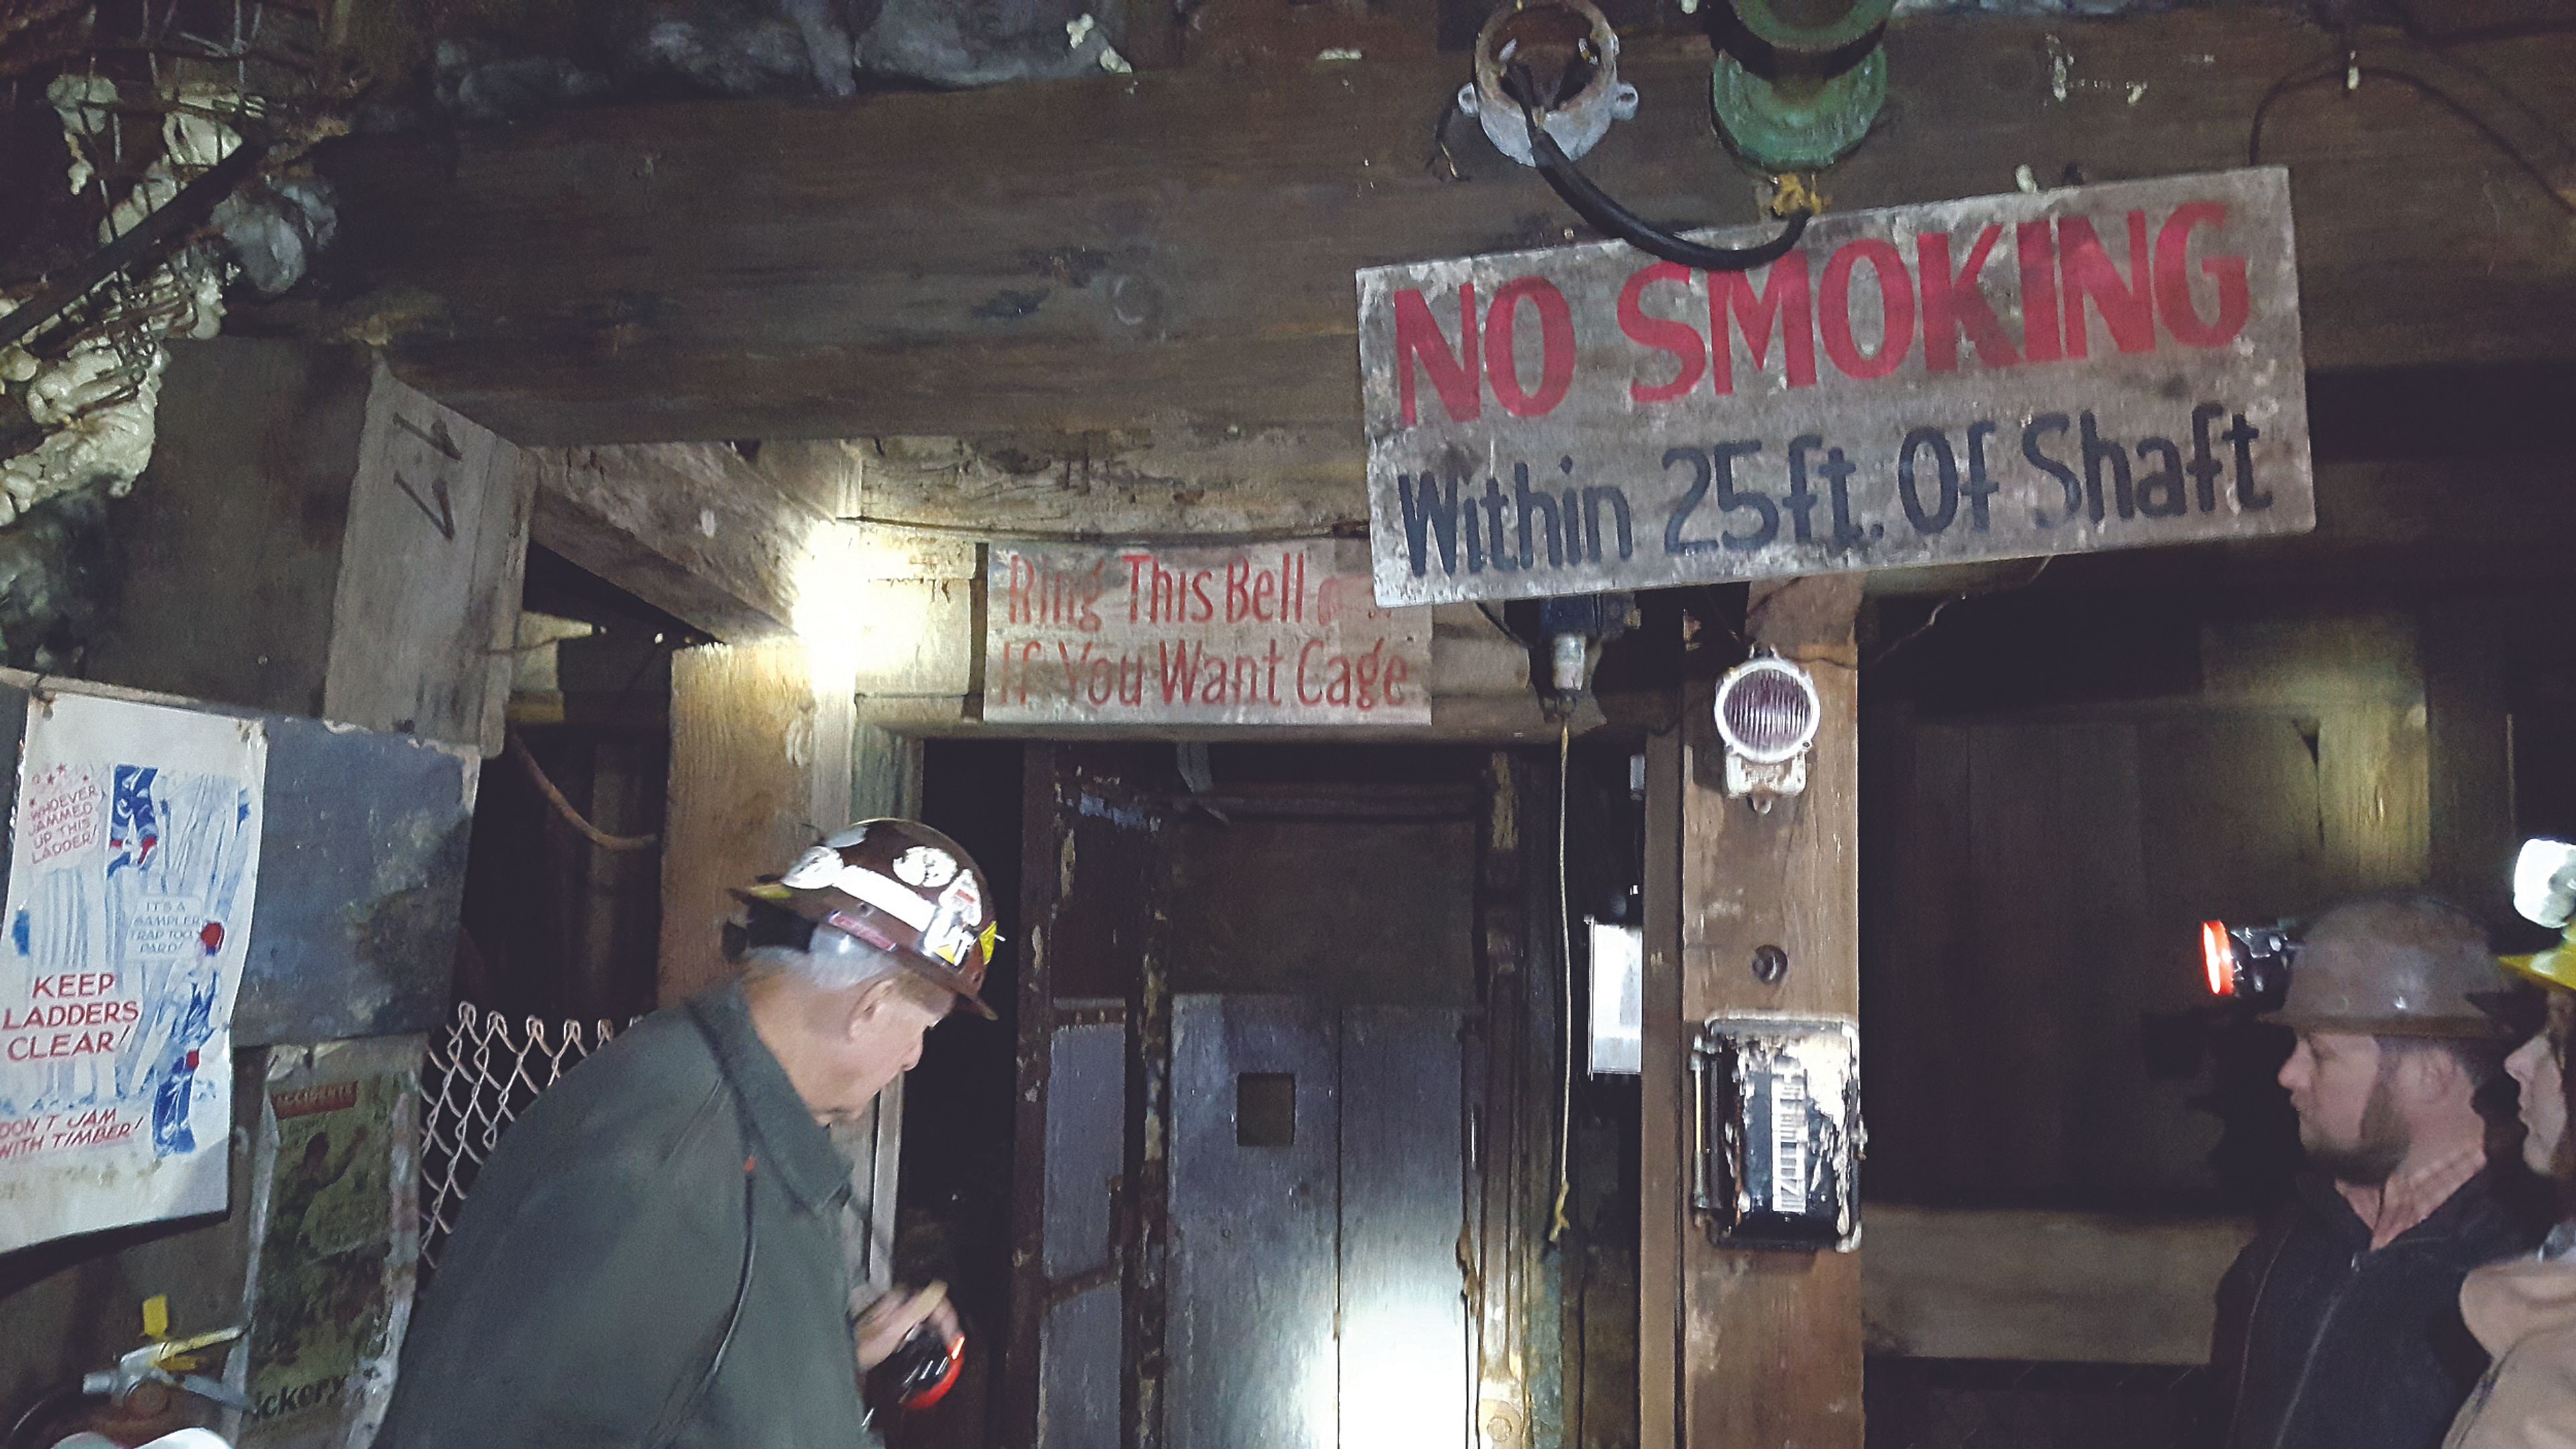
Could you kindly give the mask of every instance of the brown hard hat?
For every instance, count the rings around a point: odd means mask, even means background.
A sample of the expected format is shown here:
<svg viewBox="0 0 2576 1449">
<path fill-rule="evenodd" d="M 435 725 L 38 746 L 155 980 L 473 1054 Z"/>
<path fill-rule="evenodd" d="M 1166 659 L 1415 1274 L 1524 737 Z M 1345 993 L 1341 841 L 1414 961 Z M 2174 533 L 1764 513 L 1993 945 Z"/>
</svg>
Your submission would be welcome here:
<svg viewBox="0 0 2576 1449">
<path fill-rule="evenodd" d="M 2457 1038 L 2495 1038 L 2502 1028 L 2491 1010 L 2507 987 L 2483 925 L 2463 910 L 2428 895 L 2399 894 L 2361 897 L 2336 904 L 2315 919 L 2300 938 L 2279 1020 L 2294 1028 L 2382 1035 Z"/>
<path fill-rule="evenodd" d="M 989 1020 L 996 1014 L 978 997 L 998 937 L 991 884 L 957 842 L 924 824 L 899 818 L 855 822 L 809 848 L 783 875 L 733 893 L 746 902 L 778 908 L 892 955 L 905 970 L 954 994 Z"/>
</svg>

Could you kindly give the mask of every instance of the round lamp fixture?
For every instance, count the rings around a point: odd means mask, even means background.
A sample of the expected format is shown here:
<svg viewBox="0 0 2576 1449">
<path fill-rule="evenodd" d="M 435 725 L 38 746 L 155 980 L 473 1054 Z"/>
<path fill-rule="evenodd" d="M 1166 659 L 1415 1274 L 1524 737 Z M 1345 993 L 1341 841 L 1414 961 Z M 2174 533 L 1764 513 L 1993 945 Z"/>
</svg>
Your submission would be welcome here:
<svg viewBox="0 0 2576 1449">
<path fill-rule="evenodd" d="M 1795 662 L 1764 654 L 1735 667 L 1719 681 L 1714 707 L 1717 730 L 1726 751 L 1725 785 L 1729 796 L 1769 796 L 1799 793 L 1805 787 L 1805 761 L 1821 724 L 1821 701 L 1811 676 Z"/>
</svg>

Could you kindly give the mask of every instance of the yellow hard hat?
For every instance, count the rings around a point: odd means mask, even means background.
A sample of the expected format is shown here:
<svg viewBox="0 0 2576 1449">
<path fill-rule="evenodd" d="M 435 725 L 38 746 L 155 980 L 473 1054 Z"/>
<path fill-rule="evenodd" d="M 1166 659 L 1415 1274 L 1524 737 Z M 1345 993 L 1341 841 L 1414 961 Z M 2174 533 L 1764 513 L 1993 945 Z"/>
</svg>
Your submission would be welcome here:
<svg viewBox="0 0 2576 1449">
<path fill-rule="evenodd" d="M 2521 847 L 2514 870 L 2513 890 L 2516 913 L 2541 926 L 2564 928 L 2557 948 L 2532 955 L 2501 958 L 2504 965 L 2514 973 L 2549 987 L 2576 992 L 2576 918 L 2576 863 L 2576 845 L 2548 839 L 2531 839 Z"/>
<path fill-rule="evenodd" d="M 2576 926 L 2569 926 L 2557 947 L 2537 954 L 2501 957 L 2502 964 L 2517 975 L 2555 989 L 2576 991 Z"/>
</svg>

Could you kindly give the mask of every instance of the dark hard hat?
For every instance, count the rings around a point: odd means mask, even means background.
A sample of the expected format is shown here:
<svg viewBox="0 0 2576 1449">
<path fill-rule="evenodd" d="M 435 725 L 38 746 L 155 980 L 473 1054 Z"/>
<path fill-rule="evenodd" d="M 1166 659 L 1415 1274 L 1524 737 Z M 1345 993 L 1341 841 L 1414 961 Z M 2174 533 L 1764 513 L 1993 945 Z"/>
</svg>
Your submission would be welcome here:
<svg viewBox="0 0 2576 1449">
<path fill-rule="evenodd" d="M 971 857 L 949 837 L 915 821 L 878 818 L 849 825 L 808 849 L 782 876 L 733 893 L 746 902 L 783 909 L 824 930 L 837 931 L 893 956 L 905 970 L 951 992 L 988 1020 L 995 1014 L 978 996 L 997 938 L 990 883 Z"/>
<path fill-rule="evenodd" d="M 2279 1020 L 2294 1028 L 2386 1035 L 2471 1039 L 2497 1037 L 2502 1029 L 2490 1010 L 2507 988 L 2483 925 L 2467 913 L 2432 896 L 2402 894 L 2363 897 L 2339 903 L 2317 917 L 2300 938 Z"/>
</svg>

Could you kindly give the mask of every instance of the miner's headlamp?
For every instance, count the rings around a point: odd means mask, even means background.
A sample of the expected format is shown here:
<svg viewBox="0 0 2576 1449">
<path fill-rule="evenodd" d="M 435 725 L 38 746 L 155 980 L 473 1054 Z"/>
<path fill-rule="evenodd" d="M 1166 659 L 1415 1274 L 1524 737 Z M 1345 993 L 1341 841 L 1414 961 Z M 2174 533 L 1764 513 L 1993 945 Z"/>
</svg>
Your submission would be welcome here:
<svg viewBox="0 0 2576 1449">
<path fill-rule="evenodd" d="M 2516 912 L 2537 925 L 2563 929 L 2560 945 L 2532 956 L 2509 956 L 2501 959 L 2509 969 L 2547 986 L 2576 991 L 2576 918 L 2576 874 L 2576 845 L 2548 839 L 2527 840 L 2519 854 L 2514 874 L 2513 889 Z"/>
<path fill-rule="evenodd" d="M 2257 1010 L 2276 1010 L 2287 996 L 2292 959 L 2298 946 L 2291 922 L 2251 926 L 2234 926 L 2212 919 L 2201 924 L 2201 948 L 2208 987 L 2214 997 L 2248 1004 Z"/>
</svg>

